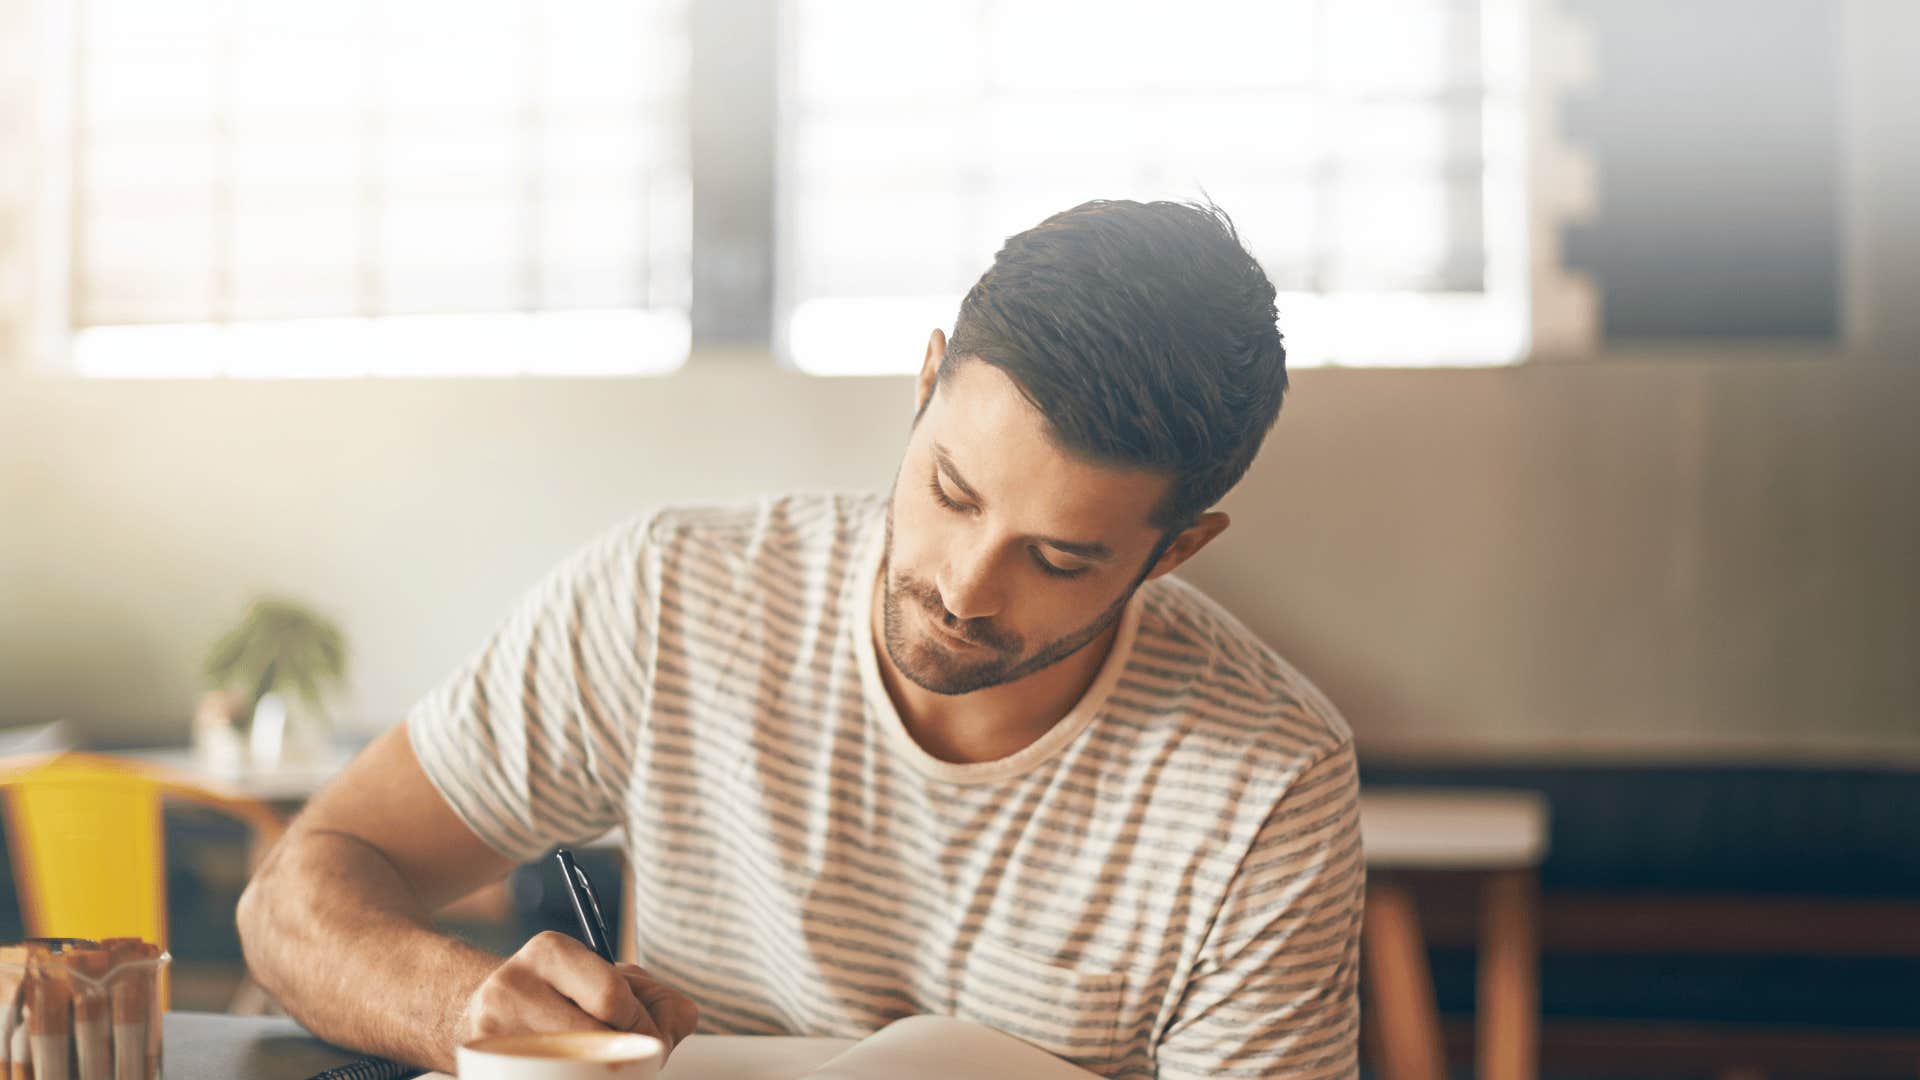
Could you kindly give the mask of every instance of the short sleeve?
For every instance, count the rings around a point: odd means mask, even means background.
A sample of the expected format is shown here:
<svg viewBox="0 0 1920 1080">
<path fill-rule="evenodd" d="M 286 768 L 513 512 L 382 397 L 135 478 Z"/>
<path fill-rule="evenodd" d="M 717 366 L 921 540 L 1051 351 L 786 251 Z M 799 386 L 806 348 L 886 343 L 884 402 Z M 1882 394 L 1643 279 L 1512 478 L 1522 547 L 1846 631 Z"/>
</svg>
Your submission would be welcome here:
<svg viewBox="0 0 1920 1080">
<path fill-rule="evenodd" d="M 523 598 L 513 612 L 470 660 L 417 704 L 407 716 L 408 737 L 424 771 L 458 816 L 487 844 L 514 861 L 529 861 L 556 844 L 583 844 L 622 823 L 625 792 L 639 730 L 648 711 L 657 609 L 647 584 L 648 520 L 640 517 L 602 535 L 571 556 Z"/>
<path fill-rule="evenodd" d="M 1156 1056 L 1160 1080 L 1207 1077 L 1352 1077 L 1358 1075 L 1358 962 L 1364 891 L 1364 864 L 1359 833 L 1358 788 L 1351 743 L 1345 743 L 1297 776 L 1263 824 L 1233 880 Z"/>
</svg>

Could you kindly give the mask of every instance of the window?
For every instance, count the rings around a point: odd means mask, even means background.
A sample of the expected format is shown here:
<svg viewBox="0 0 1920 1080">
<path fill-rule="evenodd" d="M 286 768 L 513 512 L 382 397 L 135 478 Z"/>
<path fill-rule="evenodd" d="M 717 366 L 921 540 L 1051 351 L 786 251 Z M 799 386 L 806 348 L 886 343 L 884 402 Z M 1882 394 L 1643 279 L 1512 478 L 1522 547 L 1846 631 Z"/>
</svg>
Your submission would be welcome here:
<svg viewBox="0 0 1920 1080">
<path fill-rule="evenodd" d="M 70 365 L 84 375 L 620 373 L 671 370 L 688 353 L 691 194 L 686 152 L 687 0 L 410 0 L 406 3 L 227 0 L 156 4 L 133 0 L 87 0 L 73 4 L 68 320 L 74 332 Z"/>
<path fill-rule="evenodd" d="M 309 4 L 286 0 L 68 0 L 43 6 L 72 21 L 41 37 L 72 68 L 45 85 L 68 85 L 66 152 L 44 155 L 40 252 L 38 317 L 70 351 L 65 367 L 101 375 L 622 374 L 673 370 L 694 349 L 775 355 L 806 372 L 840 374 L 912 371 L 930 327 L 950 326 L 961 296 L 1007 236 L 1087 197 L 1212 198 L 1229 210 L 1276 285 L 1293 364 L 1498 364 L 1590 335 L 1591 293 L 1561 271 L 1556 213 L 1580 214 L 1581 199 L 1540 209 L 1528 178 L 1547 174 L 1559 190 L 1584 191 L 1582 162 L 1550 145 L 1533 49 L 1538 0 L 1188 0 L 1174 13 L 1152 0 L 1119 0 L 1091 9 L 1065 0 L 574 0 Z"/>
<path fill-rule="evenodd" d="M 1193 198 L 1206 193 L 1228 210 L 1281 293 L 1279 304 L 1293 362 L 1402 365 L 1506 363 L 1522 357 L 1529 335 L 1523 0 L 1187 0 L 1174 13 L 1154 0 L 1101 4 L 1096 15 L 1068 0 L 955 0 L 930 6 L 871 0 L 790 0 L 781 132 L 777 333 L 787 359 L 805 371 L 840 374 L 914 370 L 929 327 L 950 325 L 960 298 L 1005 237 L 1088 197 Z"/>
</svg>

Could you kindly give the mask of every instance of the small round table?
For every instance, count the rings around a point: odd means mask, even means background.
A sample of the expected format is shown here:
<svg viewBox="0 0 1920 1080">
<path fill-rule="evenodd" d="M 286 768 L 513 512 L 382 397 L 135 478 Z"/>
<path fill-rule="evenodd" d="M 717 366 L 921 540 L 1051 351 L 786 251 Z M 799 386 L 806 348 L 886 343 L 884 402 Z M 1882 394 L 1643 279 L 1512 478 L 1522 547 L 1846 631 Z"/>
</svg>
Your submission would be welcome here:
<svg viewBox="0 0 1920 1080">
<path fill-rule="evenodd" d="M 1448 1072 L 1424 940 L 1412 891 L 1393 875 L 1398 870 L 1468 871 L 1481 875 L 1475 1046 L 1480 1080 L 1533 1080 L 1538 1058 L 1538 868 L 1548 849 L 1548 803 L 1542 794 L 1526 790 L 1382 788 L 1364 789 L 1361 800 L 1361 827 L 1369 872 L 1363 966 L 1368 985 L 1375 1058 L 1385 1080 L 1444 1080 Z"/>
</svg>

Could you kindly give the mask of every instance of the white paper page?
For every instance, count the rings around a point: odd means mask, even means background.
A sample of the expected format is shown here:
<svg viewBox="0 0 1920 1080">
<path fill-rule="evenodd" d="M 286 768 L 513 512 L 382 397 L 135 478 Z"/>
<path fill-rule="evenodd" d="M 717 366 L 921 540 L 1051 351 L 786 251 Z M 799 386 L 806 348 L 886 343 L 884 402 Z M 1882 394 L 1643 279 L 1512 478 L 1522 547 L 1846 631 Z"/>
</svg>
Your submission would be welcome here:
<svg viewBox="0 0 1920 1080">
<path fill-rule="evenodd" d="M 1095 1075 L 1021 1040 L 976 1023 L 946 1017 L 918 1016 L 895 1021 L 804 1076 L 803 1080 L 898 1080 L 909 1077 L 919 1080 L 1084 1080 Z"/>
<path fill-rule="evenodd" d="M 660 1080 L 796 1080 L 815 1067 L 856 1044 L 851 1039 L 763 1036 L 694 1035 L 683 1041 L 674 1051 L 660 1075 Z"/>
</svg>

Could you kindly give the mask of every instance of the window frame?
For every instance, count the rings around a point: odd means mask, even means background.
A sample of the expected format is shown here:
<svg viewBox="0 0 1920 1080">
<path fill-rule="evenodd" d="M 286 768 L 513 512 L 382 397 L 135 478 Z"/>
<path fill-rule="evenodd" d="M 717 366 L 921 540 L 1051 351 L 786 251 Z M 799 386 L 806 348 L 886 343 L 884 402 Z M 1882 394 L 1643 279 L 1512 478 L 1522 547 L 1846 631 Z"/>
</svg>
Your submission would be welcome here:
<svg viewBox="0 0 1920 1080">
<path fill-rule="evenodd" d="M 1404 312 L 1415 320 L 1445 326 L 1456 316 L 1436 314 L 1449 307 L 1474 326 L 1475 339 L 1508 356 L 1491 362 L 1469 359 L 1478 349 L 1460 350 L 1427 363 L 1398 358 L 1344 362 L 1301 353 L 1302 367 L 1345 367 L 1392 370 L 1516 366 L 1537 361 L 1591 356 L 1599 347 L 1598 295 L 1590 279 L 1566 269 L 1562 248 L 1562 227 L 1592 219 L 1595 183 L 1592 162 L 1563 137 L 1560 127 L 1562 98 L 1590 84 L 1593 69 L 1592 48 L 1579 22 L 1562 11 L 1558 0 L 1480 0 L 1484 36 L 1491 25 L 1515 36 L 1499 49 L 1513 70 L 1504 73 L 1513 103 L 1495 136 L 1520 142 L 1515 169 L 1497 180 L 1516 188 L 1503 196 L 1517 202 L 1516 224 L 1500 251 L 1490 244 L 1488 298 L 1456 293 L 1281 293 L 1282 330 L 1289 309 L 1312 305 L 1323 324 L 1378 322 L 1381 311 Z M 895 336 L 915 321 L 947 327 L 961 296 L 903 297 L 890 310 L 874 304 L 864 317 L 853 311 L 825 314 L 817 326 L 791 327 L 798 305 L 780 291 L 791 274 L 777 274 L 772 349 L 777 364 L 790 370 L 808 370 L 795 356 L 793 337 L 825 338 L 836 324 L 855 324 L 863 317 L 886 322 Z M 793 80 L 797 43 L 793 27 L 785 27 L 781 43 L 782 80 Z M 777 190 L 777 178 L 768 180 L 783 217 L 791 214 L 792 193 Z M 825 377 L 859 377 L 883 372 L 856 369 L 813 373 Z M 1507 323 L 1501 304 L 1518 306 L 1517 318 Z M 1492 297 L 1495 276 L 1506 300 Z M 849 309 L 868 298 L 847 298 Z M 907 343 L 916 357 L 921 342 Z"/>
<path fill-rule="evenodd" d="M 781 294 L 781 216 L 788 211 L 780 191 L 782 84 L 793 76 L 792 28 L 783 0 L 698 0 L 689 4 L 688 164 L 693 197 L 690 334 L 686 364 L 757 363 L 795 370 L 784 343 L 789 305 Z M 1490 8 L 1504 8 L 1520 36 L 1523 158 L 1525 338 L 1511 364 L 1593 355 L 1597 347 L 1598 301 L 1591 281 L 1563 267 L 1561 228 L 1592 215 L 1595 185 L 1591 162 L 1560 137 L 1560 100 L 1592 79 L 1591 48 L 1555 0 L 1482 0 Z M 81 374 L 73 366 L 72 300 L 77 207 L 72 191 L 79 148 L 74 125 L 79 108 L 77 3 L 32 4 L 41 70 L 35 93 L 40 136 L 40 171 L 29 247 L 36 262 L 25 337 L 30 366 L 77 378 L 113 377 Z M 532 371 L 514 377 L 570 377 Z M 429 375 L 455 378 L 478 372 Z M 1381 364 L 1400 370 L 1417 365 Z"/>
<path fill-rule="evenodd" d="M 84 327 L 76 325 L 73 299 L 79 287 L 77 252 L 83 225 L 76 185 L 85 148 L 78 122 L 84 111 L 82 0 L 51 0 L 26 6 L 32 14 L 36 61 L 33 82 L 38 168 L 27 247 L 33 253 L 32 294 L 26 305 L 25 368 L 35 374 L 87 380 L 326 379 L 663 377 L 691 363 L 699 346 L 691 340 L 692 300 L 682 321 L 675 311 L 654 308 L 502 310 L 444 314 L 394 314 L 248 320 L 226 323 L 156 323 Z M 451 370 L 395 369 L 324 371 L 309 367 L 284 373 L 223 364 L 218 370 L 141 372 L 115 362 L 104 371 L 82 371 L 75 345 L 81 333 L 94 329 L 141 329 L 197 335 L 225 351 L 229 332 L 239 330 L 238 336 L 298 335 L 306 324 L 323 324 L 325 333 L 341 339 L 358 336 L 392 349 L 431 323 L 464 324 L 447 342 L 486 342 L 488 320 L 531 344 L 560 341 L 596 316 L 604 323 L 621 316 L 634 327 L 632 340 L 686 341 L 672 365 L 616 371 L 600 357 L 556 370 L 507 369 L 503 361 Z M 689 44 L 696 38 L 691 24 L 705 0 L 686 0 Z M 693 88 L 689 84 L 685 109 L 691 122 Z M 688 162 L 688 183 L 693 184 L 693 162 Z"/>
</svg>

